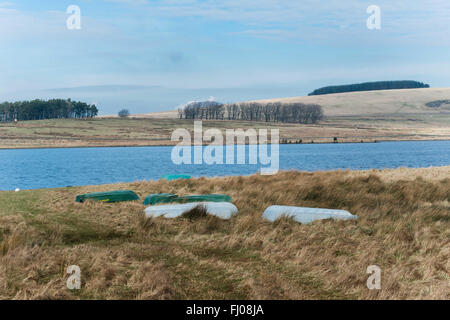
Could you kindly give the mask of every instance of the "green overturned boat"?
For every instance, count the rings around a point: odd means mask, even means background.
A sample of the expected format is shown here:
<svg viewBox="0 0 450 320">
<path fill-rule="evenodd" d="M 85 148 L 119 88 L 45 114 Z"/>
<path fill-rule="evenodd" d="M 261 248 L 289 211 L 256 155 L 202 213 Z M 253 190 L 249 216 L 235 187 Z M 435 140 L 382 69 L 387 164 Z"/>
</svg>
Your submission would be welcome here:
<svg viewBox="0 0 450 320">
<path fill-rule="evenodd" d="M 134 192 L 130 190 L 115 190 L 117 191 L 100 192 L 84 194 L 76 196 L 76 202 L 82 203 L 88 200 L 104 202 L 111 203 L 115 202 L 130 201 L 139 200 L 138 195 Z"/>
<path fill-rule="evenodd" d="M 203 195 L 192 195 L 177 197 L 176 202 L 180 203 L 201 202 L 232 202 L 232 200 L 230 196 L 223 194 L 207 194 Z"/>
<path fill-rule="evenodd" d="M 169 181 L 183 179 L 191 179 L 191 176 L 186 174 L 169 174 L 161 177 L 161 179 Z"/>
<path fill-rule="evenodd" d="M 182 203 L 203 202 L 232 202 L 232 198 L 227 195 L 223 194 L 216 194 L 194 195 L 182 196 L 180 197 L 174 194 L 163 193 L 159 194 L 152 194 L 147 196 L 144 201 L 144 205 L 152 205 L 168 203 Z"/>
<path fill-rule="evenodd" d="M 146 205 L 152 205 L 166 203 L 170 203 L 174 201 L 174 199 L 178 197 L 176 194 L 165 193 L 162 193 L 158 194 L 151 194 L 147 196 L 144 200 L 143 204 Z"/>
</svg>

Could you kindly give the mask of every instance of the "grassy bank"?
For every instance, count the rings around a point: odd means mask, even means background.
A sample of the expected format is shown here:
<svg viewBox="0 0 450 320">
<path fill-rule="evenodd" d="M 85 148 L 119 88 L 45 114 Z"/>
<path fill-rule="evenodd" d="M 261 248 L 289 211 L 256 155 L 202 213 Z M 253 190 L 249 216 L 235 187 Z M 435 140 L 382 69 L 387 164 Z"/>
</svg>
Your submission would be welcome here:
<svg viewBox="0 0 450 320">
<path fill-rule="evenodd" d="M 423 169 L 405 169 L 363 172 L 345 171 L 308 173 L 302 172 L 282 172 L 273 176 L 232 177 L 169 182 L 164 181 L 13 192 L 0 192 L 0 298 L 29 299 L 53 298 L 72 299 L 118 298 L 123 299 L 337 299 L 419 299 L 450 298 L 449 280 L 450 242 L 450 167 Z M 211 217 L 188 220 L 181 218 L 170 220 L 162 218 L 145 220 L 142 213 L 144 206 L 139 202 L 111 204 L 89 202 L 81 204 L 73 202 L 77 193 L 119 189 L 133 189 L 141 196 L 157 192 L 171 192 L 180 194 L 203 193 L 228 193 L 241 212 L 228 222 Z M 360 217 L 358 221 L 322 221 L 301 225 L 286 219 L 271 223 L 261 220 L 261 213 L 271 204 L 297 205 L 346 209 Z M 82 290 L 73 292 L 66 289 L 65 269 L 72 264 L 80 266 L 82 274 Z M 366 286 L 366 267 L 374 263 L 382 268 L 382 290 L 369 291 Z"/>
</svg>

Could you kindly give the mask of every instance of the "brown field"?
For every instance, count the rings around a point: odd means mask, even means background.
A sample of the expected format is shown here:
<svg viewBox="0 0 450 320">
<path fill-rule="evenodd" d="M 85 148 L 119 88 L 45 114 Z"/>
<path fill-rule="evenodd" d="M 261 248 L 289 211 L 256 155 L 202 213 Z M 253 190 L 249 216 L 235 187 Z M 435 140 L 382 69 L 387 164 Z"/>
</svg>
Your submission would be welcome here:
<svg viewBox="0 0 450 320">
<path fill-rule="evenodd" d="M 269 101 L 317 103 L 322 105 L 326 116 L 325 120 L 315 125 L 291 124 L 239 121 L 203 121 L 204 128 L 234 129 L 265 128 L 280 128 L 280 138 L 293 142 L 301 140 L 305 143 L 314 143 L 332 142 L 335 136 L 341 142 L 369 142 L 385 140 L 450 140 L 450 110 L 447 105 L 437 108 L 426 107 L 425 103 L 437 100 L 450 100 L 450 87 L 440 89 L 419 89 L 376 91 L 336 94 L 319 96 L 285 98 L 281 99 L 263 100 Z M 175 143 L 170 141 L 171 133 L 177 128 L 193 129 L 193 121 L 177 119 L 177 111 L 168 111 L 131 116 L 128 120 L 115 117 L 102 117 L 86 120 L 54 120 L 24 121 L 17 124 L 9 123 L 0 123 L 0 148 L 74 147 L 171 145 Z"/>
<path fill-rule="evenodd" d="M 379 90 L 374 91 L 354 92 L 323 95 L 295 97 L 259 100 L 261 102 L 293 102 L 314 103 L 323 106 L 326 115 L 331 116 L 380 115 L 397 114 L 417 114 L 426 113 L 431 115 L 444 112 L 449 113 L 450 109 L 448 105 L 442 108 L 433 109 L 426 106 L 425 104 L 432 101 L 450 99 L 450 88 L 426 88 L 424 89 Z"/>
<path fill-rule="evenodd" d="M 322 106 L 326 115 L 331 117 L 340 116 L 394 115 L 409 114 L 432 114 L 449 113 L 450 109 L 448 105 L 435 109 L 427 107 L 425 103 L 438 100 L 450 100 L 450 88 L 427 88 L 425 89 L 380 90 L 373 91 L 353 92 L 312 96 L 303 96 L 257 100 L 253 100 L 261 103 L 280 102 L 288 103 L 297 102 L 318 104 Z M 136 115 L 136 117 L 147 118 L 171 118 L 176 119 L 178 115 L 177 111 L 173 111 L 159 112 Z"/>
<path fill-rule="evenodd" d="M 0 192 L 0 298 L 5 299 L 341 299 L 450 299 L 450 166 L 441 168 L 323 172 L 281 172 L 273 176 L 230 177 L 210 179 L 203 178 L 177 181 L 146 181 L 122 184 L 13 192 Z M 166 219 L 162 218 L 146 220 L 143 216 L 144 206 L 139 202 L 110 204 L 89 202 L 81 204 L 74 202 L 75 196 L 80 193 L 128 188 L 134 190 L 142 197 L 149 193 L 170 192 L 181 194 L 208 193 L 229 193 L 240 212 L 228 222 L 212 217 Z M 270 224 L 262 220 L 261 215 L 265 208 L 273 204 L 295 205 L 346 209 L 360 218 L 356 221 L 319 221 L 303 226 L 285 218 Z M 75 264 L 81 267 L 82 287 L 79 292 L 66 289 L 66 267 Z M 366 268 L 374 263 L 382 269 L 381 290 L 368 290 Z"/>
<path fill-rule="evenodd" d="M 0 148 L 88 147 L 111 146 L 134 146 L 171 145 L 176 143 L 170 141 L 171 133 L 178 128 L 185 128 L 192 131 L 194 121 L 173 119 L 134 118 L 127 119 L 108 118 L 85 120 L 45 120 L 20 122 L 16 125 L 12 123 L 0 123 Z M 204 130 L 209 128 L 230 129 L 256 129 L 263 128 L 280 130 L 280 138 L 293 142 L 300 140 L 304 143 L 326 143 L 333 142 L 333 138 L 337 137 L 339 142 L 370 142 L 388 140 L 450 140 L 450 113 L 437 116 L 424 114 L 408 115 L 373 116 L 355 117 L 329 117 L 317 125 L 288 124 L 239 121 L 203 121 Z"/>
</svg>

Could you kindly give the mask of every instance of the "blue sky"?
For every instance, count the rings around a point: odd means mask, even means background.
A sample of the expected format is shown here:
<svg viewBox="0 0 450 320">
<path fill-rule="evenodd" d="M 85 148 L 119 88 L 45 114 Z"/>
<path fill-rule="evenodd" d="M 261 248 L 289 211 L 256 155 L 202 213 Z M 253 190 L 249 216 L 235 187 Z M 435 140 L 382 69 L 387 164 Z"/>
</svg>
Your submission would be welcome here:
<svg viewBox="0 0 450 320">
<path fill-rule="evenodd" d="M 369 0 L 313 0 L 231 0 L 227 1 L 207 0 L 76 0 L 0 1 L 0 101 L 40 98 L 70 98 L 98 104 L 102 114 L 112 114 L 124 107 L 135 113 L 171 110 L 188 101 L 213 98 L 224 103 L 253 99 L 304 95 L 320 86 L 379 80 L 418 80 L 428 83 L 433 87 L 450 87 L 450 1 L 446 0 Z M 370 30 L 366 28 L 367 8 L 371 3 L 381 7 L 381 30 Z M 66 26 L 67 15 L 66 10 L 69 5 L 78 5 L 81 10 L 81 30 L 68 30 Z"/>
</svg>

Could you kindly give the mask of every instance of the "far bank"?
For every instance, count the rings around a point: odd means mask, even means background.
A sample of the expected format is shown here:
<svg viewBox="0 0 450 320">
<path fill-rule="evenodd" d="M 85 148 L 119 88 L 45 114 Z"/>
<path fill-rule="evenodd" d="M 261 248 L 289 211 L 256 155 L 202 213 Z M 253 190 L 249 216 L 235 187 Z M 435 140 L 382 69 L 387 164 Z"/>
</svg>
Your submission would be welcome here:
<svg viewBox="0 0 450 320">
<path fill-rule="evenodd" d="M 29 148 L 103 147 L 126 146 L 152 146 L 173 145 L 177 143 L 171 141 L 171 134 L 175 129 L 182 128 L 192 131 L 193 127 L 193 120 L 141 118 L 96 118 L 86 120 L 64 119 L 25 121 L 17 123 L 0 123 L 0 149 Z M 450 113 L 431 116 L 427 114 L 378 116 L 342 116 L 328 117 L 323 121 L 317 124 L 295 124 L 240 121 L 221 121 L 207 120 L 203 121 L 203 129 L 217 128 L 222 131 L 229 129 L 280 129 L 280 141 L 288 143 L 304 143 L 363 142 L 389 141 L 426 140 L 450 140 Z"/>
</svg>

